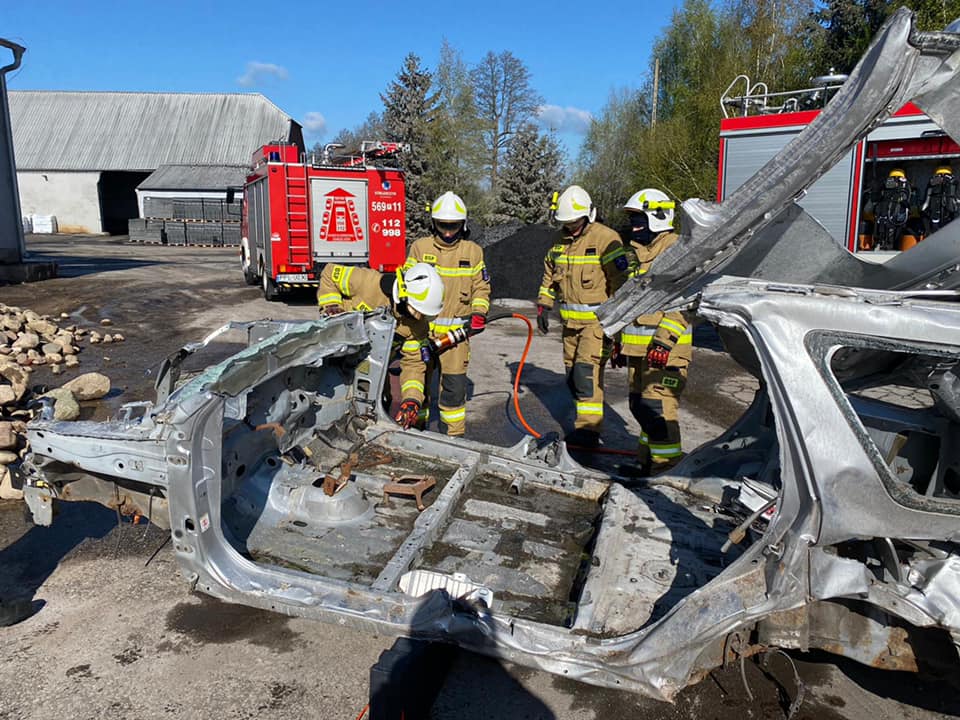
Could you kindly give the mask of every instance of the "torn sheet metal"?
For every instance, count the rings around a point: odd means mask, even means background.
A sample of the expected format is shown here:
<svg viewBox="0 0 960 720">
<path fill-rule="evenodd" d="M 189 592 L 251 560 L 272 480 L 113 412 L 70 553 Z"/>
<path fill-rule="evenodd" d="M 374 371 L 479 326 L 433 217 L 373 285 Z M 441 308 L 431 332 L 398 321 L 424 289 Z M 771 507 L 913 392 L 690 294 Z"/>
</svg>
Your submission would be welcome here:
<svg viewBox="0 0 960 720">
<path fill-rule="evenodd" d="M 752 177 L 720 204 L 693 198 L 682 203 L 680 240 L 655 260 L 648 274 L 628 281 L 597 313 L 607 333 L 612 336 L 639 315 L 689 301 L 704 284 L 721 273 L 760 277 L 781 282 L 817 282 L 890 289 L 905 289 L 928 286 L 955 287 L 960 251 L 960 228 L 949 226 L 879 270 L 839 249 L 831 250 L 829 234 L 794 204 L 794 200 L 846 154 L 854 144 L 910 100 L 917 104 L 954 139 L 960 138 L 960 95 L 957 74 L 960 69 L 960 36 L 951 32 L 920 32 L 913 29 L 913 14 L 902 7 L 892 16 L 825 110 Z M 728 268 L 737 256 L 742 256 L 734 267 Z"/>
</svg>

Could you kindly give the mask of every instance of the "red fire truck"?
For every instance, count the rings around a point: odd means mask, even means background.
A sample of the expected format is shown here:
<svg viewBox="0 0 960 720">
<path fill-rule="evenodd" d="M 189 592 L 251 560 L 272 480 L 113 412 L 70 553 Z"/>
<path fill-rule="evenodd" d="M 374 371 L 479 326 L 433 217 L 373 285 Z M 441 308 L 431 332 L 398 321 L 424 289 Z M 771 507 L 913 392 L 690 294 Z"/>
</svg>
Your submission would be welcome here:
<svg viewBox="0 0 960 720">
<path fill-rule="evenodd" d="M 880 261 L 919 242 L 931 231 L 930 191 L 946 177 L 953 181 L 954 162 L 960 179 L 960 147 L 914 104 L 907 104 L 860 142 L 812 186 L 798 203 L 830 232 L 837 241 L 852 252 Z M 750 177 L 812 121 L 846 76 L 830 75 L 813 79 L 814 88 L 770 94 L 762 83 L 753 84 L 741 74 L 720 98 L 724 116 L 721 120 L 717 198 L 721 201 Z M 899 226 L 888 224 L 891 203 L 883 204 L 894 188 L 899 188 L 901 202 L 894 205 L 901 214 Z M 934 230 L 940 226 L 939 220 L 933 223 Z"/>
<path fill-rule="evenodd" d="M 276 300 L 284 290 L 318 285 L 322 266 L 329 262 L 364 265 L 383 271 L 392 271 L 404 262 L 406 250 L 404 175 L 399 169 L 376 166 L 371 161 L 406 151 L 407 146 L 399 143 L 364 142 L 359 156 L 330 160 L 330 145 L 319 159 L 301 157 L 299 147 L 293 144 L 267 144 L 254 153 L 244 189 L 241 235 L 241 256 L 244 279 L 250 285 L 260 284 L 266 300 Z"/>
</svg>

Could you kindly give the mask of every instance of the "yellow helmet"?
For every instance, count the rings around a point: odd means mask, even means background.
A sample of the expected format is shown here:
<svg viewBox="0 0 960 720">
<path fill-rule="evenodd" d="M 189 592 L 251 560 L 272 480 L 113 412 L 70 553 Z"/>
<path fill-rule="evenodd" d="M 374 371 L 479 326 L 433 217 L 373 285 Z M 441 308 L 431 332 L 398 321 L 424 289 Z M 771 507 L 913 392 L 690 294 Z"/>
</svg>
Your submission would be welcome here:
<svg viewBox="0 0 960 720">
<path fill-rule="evenodd" d="M 939 166 L 934 170 L 934 175 L 952 175 L 953 173 L 951 166 Z"/>
<path fill-rule="evenodd" d="M 905 172 L 902 169 L 896 168 L 889 171 L 888 177 L 895 178 L 893 177 L 900 178 L 906 178 Z"/>
</svg>

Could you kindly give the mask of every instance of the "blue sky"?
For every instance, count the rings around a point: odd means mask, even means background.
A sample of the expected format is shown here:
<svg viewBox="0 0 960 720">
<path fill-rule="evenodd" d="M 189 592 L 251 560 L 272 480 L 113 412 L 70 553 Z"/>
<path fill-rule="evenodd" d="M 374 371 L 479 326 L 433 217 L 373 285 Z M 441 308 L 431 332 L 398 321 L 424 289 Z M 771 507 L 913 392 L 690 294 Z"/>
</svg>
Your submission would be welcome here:
<svg viewBox="0 0 960 720">
<path fill-rule="evenodd" d="M 509 50 L 526 63 L 532 74 L 532 85 L 545 98 L 544 121 L 555 128 L 569 151 L 575 154 L 590 116 L 599 112 L 613 89 L 638 86 L 648 73 L 651 44 L 668 22 L 675 3 L 615 2 L 603 4 L 552 2 L 460 2 L 380 3 L 281 2 L 274 5 L 246 0 L 219 2 L 164 0 L 160 2 L 57 2 L 38 0 L 29 3 L 7 0 L 0 15 L 0 36 L 28 47 L 22 68 L 7 78 L 9 89 L 210 92 L 261 92 L 304 125 L 308 144 L 329 139 L 340 129 L 357 126 L 371 111 L 382 109 L 379 95 L 395 77 L 407 52 L 417 52 L 426 68 L 435 68 L 444 37 L 458 50 L 469 65 L 477 62 L 489 51 Z M 0 60 L 4 65 L 9 54 L 4 49 Z"/>
</svg>

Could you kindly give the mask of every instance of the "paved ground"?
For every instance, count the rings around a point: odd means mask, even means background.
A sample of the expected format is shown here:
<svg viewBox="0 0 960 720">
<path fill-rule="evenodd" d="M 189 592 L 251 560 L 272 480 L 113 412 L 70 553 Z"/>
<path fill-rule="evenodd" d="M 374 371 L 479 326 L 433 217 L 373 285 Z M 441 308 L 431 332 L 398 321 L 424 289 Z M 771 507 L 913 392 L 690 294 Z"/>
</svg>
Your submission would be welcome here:
<svg viewBox="0 0 960 720">
<path fill-rule="evenodd" d="M 158 529 L 127 524 L 118 530 L 112 513 L 96 505 L 67 505 L 52 528 L 36 528 L 24 520 L 21 503 L 1 502 L 0 507 L 0 593 L 31 594 L 38 612 L 18 625 L 0 629 L 0 720 L 35 718 L 143 718 L 212 716 L 226 718 L 355 718 L 367 700 L 369 669 L 394 641 L 352 630 L 220 603 L 189 592 L 165 547 L 146 565 L 165 537 Z M 242 283 L 233 251 L 125 245 L 114 239 L 33 238 L 28 247 L 60 260 L 64 277 L 39 285 L 0 288 L 0 301 L 48 313 L 71 312 L 76 322 L 93 327 L 108 316 L 128 339 L 124 344 L 84 349 L 80 371 L 99 370 L 112 376 L 116 390 L 107 399 L 84 408 L 85 417 L 104 418 L 124 402 L 151 397 L 153 370 L 161 357 L 231 319 L 315 317 L 310 297 L 272 305 Z M 784 697 L 794 696 L 793 678 L 784 659 L 775 657 L 767 671 L 747 662 L 745 675 L 755 700 L 749 702 L 738 669 L 714 672 L 703 682 L 682 692 L 673 706 L 625 693 L 599 689 L 465 653 L 456 653 L 431 718 L 600 718 L 784 718 Z M 808 692 L 798 718 L 931 718 L 960 713 L 957 690 L 934 678 L 890 674 L 821 656 L 795 656 Z M 504 446 L 523 436 L 509 405 L 509 389 L 526 336 L 526 326 L 515 320 L 497 323 L 474 342 L 468 435 Z M 685 448 L 689 450 L 735 419 L 752 395 L 753 381 L 717 351 L 698 346 L 682 416 Z M 542 432 L 568 428 L 573 413 L 563 387 L 559 332 L 535 337 L 520 404 L 529 423 Z M 625 402 L 625 370 L 608 375 L 609 410 L 604 441 L 610 446 L 631 447 L 637 430 Z M 54 381 L 40 370 L 35 382 Z"/>
</svg>

